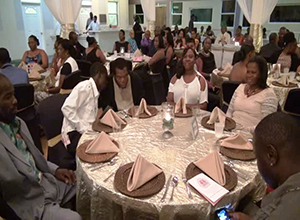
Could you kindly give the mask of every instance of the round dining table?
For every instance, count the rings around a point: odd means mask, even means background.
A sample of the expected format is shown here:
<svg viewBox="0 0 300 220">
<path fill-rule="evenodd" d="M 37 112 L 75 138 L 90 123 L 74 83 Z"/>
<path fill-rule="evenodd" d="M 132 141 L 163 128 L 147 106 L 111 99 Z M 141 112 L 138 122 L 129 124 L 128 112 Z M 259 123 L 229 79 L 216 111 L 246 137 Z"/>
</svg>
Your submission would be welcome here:
<svg viewBox="0 0 300 220">
<path fill-rule="evenodd" d="M 191 134 L 191 122 L 194 117 L 186 118 L 175 118 L 174 127 L 172 131 L 173 137 L 166 139 L 163 138 L 162 119 L 161 107 L 156 107 L 159 111 L 157 115 L 153 117 L 145 119 L 132 118 L 130 117 L 125 118 L 127 125 L 122 131 L 109 134 L 120 144 L 120 151 L 116 157 L 116 163 L 112 165 L 107 164 L 103 167 L 97 169 L 97 164 L 91 164 L 81 161 L 77 156 L 77 169 L 76 173 L 77 181 L 77 210 L 84 219 L 160 219 L 164 220 L 175 219 L 214 219 L 214 212 L 220 208 L 225 207 L 232 209 L 236 208 L 240 200 L 247 195 L 251 194 L 255 200 L 259 200 L 264 196 L 266 187 L 257 169 L 256 160 L 250 161 L 246 161 L 232 160 L 222 155 L 221 156 L 225 164 L 233 164 L 233 169 L 237 174 L 238 182 L 236 187 L 222 198 L 214 207 L 196 191 L 192 190 L 192 194 L 193 198 L 189 198 L 182 178 L 188 165 L 192 162 L 204 157 L 211 152 L 215 150 L 219 151 L 219 139 L 215 136 L 215 132 L 202 127 L 200 122 L 202 117 L 209 115 L 209 112 L 201 111 L 199 116 L 197 116 L 197 122 L 199 126 L 199 132 L 197 137 L 194 141 Z M 122 194 L 114 187 L 114 175 L 105 182 L 104 181 L 109 175 L 113 173 L 121 166 L 134 161 L 139 154 L 162 169 L 166 177 L 166 182 L 161 191 L 152 196 L 144 198 L 132 198 Z M 171 185 L 169 189 L 165 200 L 161 203 L 161 199 L 166 189 L 167 181 L 170 175 L 177 176 L 179 180 L 178 186 L 174 189 L 174 199 L 170 202 Z M 94 139 L 99 133 L 90 130 L 83 134 L 79 142 L 78 147 L 86 141 Z M 251 138 L 253 136 L 246 131 L 240 130 L 234 130 L 230 132 L 225 131 L 223 135 L 228 136 L 233 133 L 240 132 L 247 138 Z"/>
</svg>

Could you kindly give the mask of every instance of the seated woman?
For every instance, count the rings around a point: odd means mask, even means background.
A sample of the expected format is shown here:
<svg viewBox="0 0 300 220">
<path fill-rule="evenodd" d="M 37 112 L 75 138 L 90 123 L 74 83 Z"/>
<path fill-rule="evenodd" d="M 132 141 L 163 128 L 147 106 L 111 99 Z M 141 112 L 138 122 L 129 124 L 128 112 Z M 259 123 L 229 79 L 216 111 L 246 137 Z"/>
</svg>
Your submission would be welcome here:
<svg viewBox="0 0 300 220">
<path fill-rule="evenodd" d="M 116 51 L 118 52 L 116 53 L 120 53 L 122 47 L 124 48 L 124 52 L 126 53 L 130 53 L 131 48 L 129 43 L 126 41 L 125 40 L 125 32 L 122 28 L 119 32 L 119 37 L 120 41 L 116 41 L 113 48 L 113 52 Z"/>
<path fill-rule="evenodd" d="M 137 44 L 135 40 L 135 38 L 134 31 L 132 30 L 130 30 L 130 35 L 129 33 L 130 37 L 129 36 L 128 41 L 130 45 L 130 53 L 134 53 L 138 48 Z"/>
<path fill-rule="evenodd" d="M 169 65 L 174 56 L 174 49 L 173 51 L 174 44 L 173 37 L 171 33 L 169 32 L 168 32 L 165 37 L 165 43 L 166 47 L 165 51 L 166 59 L 166 65 Z"/>
<path fill-rule="evenodd" d="M 298 57 L 296 53 L 297 46 L 297 42 L 295 36 L 293 32 L 289 32 L 284 35 L 284 47 L 283 52 L 282 50 L 280 54 L 278 53 L 273 56 L 279 57 L 275 60 L 277 60 L 276 64 L 281 64 L 281 71 L 283 72 L 284 67 L 285 68 L 289 68 L 289 71 L 296 71 L 298 66 L 300 63 Z"/>
<path fill-rule="evenodd" d="M 247 65 L 249 61 L 255 54 L 255 49 L 253 45 L 251 44 L 243 44 L 239 52 L 238 51 L 239 62 L 236 63 L 233 67 L 229 76 L 229 80 L 231 81 L 242 82 L 246 82 L 246 79 L 245 79 L 247 71 Z"/>
<path fill-rule="evenodd" d="M 207 109 L 208 95 L 208 91 L 206 82 L 203 76 L 198 72 L 194 68 L 195 63 L 196 59 L 196 52 L 191 48 L 187 47 L 183 52 L 183 58 L 179 61 L 176 75 L 173 76 L 169 85 L 169 92 L 167 98 L 168 102 L 179 102 L 180 98 L 184 97 L 188 106 L 197 106 L 205 111 Z"/>
<path fill-rule="evenodd" d="M 103 109 L 107 106 L 111 106 L 115 111 L 126 110 L 135 105 L 139 105 L 142 98 L 144 98 L 144 92 L 142 82 L 139 76 L 128 69 L 128 64 L 126 60 L 122 58 L 118 58 L 110 63 L 110 75 L 107 86 L 106 90 L 101 93 L 100 100 L 100 105 Z"/>
<path fill-rule="evenodd" d="M 164 41 L 161 35 L 156 35 L 154 39 L 154 46 L 156 50 L 156 52 L 149 61 L 148 64 L 151 67 L 152 66 L 158 61 L 164 58 L 165 58 L 165 56 Z"/>
<path fill-rule="evenodd" d="M 206 80 L 210 81 L 210 76 L 212 72 L 216 67 L 214 55 L 211 51 L 210 52 L 211 48 L 212 41 L 208 36 L 203 42 L 203 49 L 199 54 L 199 58 L 200 56 L 199 62 L 197 62 L 197 67 L 199 72 L 204 76 Z"/>
<path fill-rule="evenodd" d="M 26 64 L 32 63 L 36 63 L 40 65 L 42 68 L 46 69 L 48 66 L 48 57 L 45 51 L 41 49 L 38 49 L 37 46 L 39 46 L 39 41 L 36 36 L 32 35 L 28 37 L 28 43 L 30 50 L 23 53 L 22 62 L 24 62 Z"/>
<path fill-rule="evenodd" d="M 227 112 L 227 116 L 235 120 L 239 124 L 246 127 L 251 127 L 255 126 L 266 116 L 272 113 L 277 111 L 278 101 L 274 92 L 272 88 L 268 88 L 266 83 L 268 75 L 268 68 L 265 59 L 260 56 L 256 56 L 251 59 L 247 65 L 246 79 L 246 83 L 241 85 L 236 89 L 232 98 Z"/>
<path fill-rule="evenodd" d="M 207 28 L 205 34 L 204 32 L 204 36 L 209 38 L 213 41 L 211 42 L 214 43 L 216 37 L 215 36 L 213 31 L 212 30 L 210 24 Z"/>
<path fill-rule="evenodd" d="M 174 45 L 175 48 L 181 48 L 186 46 L 185 32 L 184 29 L 180 29 L 178 36 L 175 38 Z"/>
<path fill-rule="evenodd" d="M 55 52 L 53 56 L 53 58 L 51 64 L 50 70 L 53 75 L 56 76 L 58 71 L 61 66 L 61 60 L 58 54 L 58 45 L 63 39 L 59 37 L 58 37 L 55 42 L 54 46 Z"/>
<path fill-rule="evenodd" d="M 89 37 L 89 35 L 86 39 L 88 43 L 88 48 L 86 48 L 85 52 L 86 56 L 86 60 L 92 63 L 99 62 L 103 64 L 106 63 L 106 58 L 102 52 L 99 45 L 94 37 Z"/>
</svg>

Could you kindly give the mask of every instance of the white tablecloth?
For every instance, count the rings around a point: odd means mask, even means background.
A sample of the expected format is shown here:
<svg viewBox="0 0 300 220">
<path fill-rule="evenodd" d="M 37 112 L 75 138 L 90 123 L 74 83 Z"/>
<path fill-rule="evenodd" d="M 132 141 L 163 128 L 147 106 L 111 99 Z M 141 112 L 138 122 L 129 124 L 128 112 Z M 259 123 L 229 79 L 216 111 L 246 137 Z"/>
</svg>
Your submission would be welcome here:
<svg viewBox="0 0 300 220">
<path fill-rule="evenodd" d="M 157 116 L 147 119 L 138 119 L 126 118 L 128 124 L 121 133 L 115 133 L 111 134 L 121 144 L 121 151 L 117 157 L 118 159 L 117 164 L 113 166 L 107 166 L 93 172 L 88 168 L 89 164 L 81 161 L 77 158 L 77 182 L 78 186 L 77 199 L 77 211 L 82 215 L 83 219 L 161 219 L 165 220 L 172 219 L 213 219 L 212 213 L 218 208 L 226 206 L 231 207 L 236 207 L 240 199 L 255 189 L 254 195 L 260 199 L 264 194 L 265 190 L 265 186 L 257 170 L 256 161 L 245 162 L 239 161 L 234 161 L 235 167 L 245 172 L 249 179 L 245 181 L 238 173 L 238 184 L 235 189 L 228 194 L 214 207 L 202 197 L 199 194 L 193 193 L 193 199 L 188 198 L 185 187 L 182 181 L 182 175 L 189 163 L 205 156 L 210 152 L 218 149 L 217 139 L 213 131 L 206 130 L 200 125 L 199 134 L 196 140 L 192 140 L 190 132 L 190 124 L 191 118 L 183 119 L 175 118 L 175 126 L 173 130 L 174 137 L 168 140 L 162 139 L 162 125 L 161 112 Z M 166 180 L 172 174 L 177 176 L 180 180 L 179 184 L 175 190 L 173 202 L 169 202 L 171 191 L 171 187 L 164 203 L 160 202 L 166 186 L 157 194 L 148 198 L 138 199 L 128 197 L 118 192 L 115 188 L 113 183 L 114 177 L 110 178 L 108 182 L 104 183 L 103 180 L 122 163 L 126 164 L 135 160 L 139 153 L 148 160 L 160 166 L 166 175 Z M 78 145 L 83 143 L 87 140 L 95 138 L 95 133 L 84 133 Z M 227 163 L 228 159 L 222 156 Z M 245 133 L 249 138 L 250 134 Z"/>
</svg>

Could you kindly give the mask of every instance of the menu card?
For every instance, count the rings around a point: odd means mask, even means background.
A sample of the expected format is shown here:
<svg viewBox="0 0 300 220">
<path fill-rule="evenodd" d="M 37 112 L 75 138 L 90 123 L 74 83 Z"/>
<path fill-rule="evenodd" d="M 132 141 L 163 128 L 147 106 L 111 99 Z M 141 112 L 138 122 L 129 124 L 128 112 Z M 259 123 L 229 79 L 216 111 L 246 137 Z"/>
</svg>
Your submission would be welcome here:
<svg viewBox="0 0 300 220">
<path fill-rule="evenodd" d="M 220 201 L 222 197 L 228 193 L 229 191 L 220 185 L 218 184 L 207 176 L 205 174 L 201 173 L 202 174 L 197 175 L 188 181 L 188 183 L 192 186 L 206 199 L 214 206 Z"/>
</svg>

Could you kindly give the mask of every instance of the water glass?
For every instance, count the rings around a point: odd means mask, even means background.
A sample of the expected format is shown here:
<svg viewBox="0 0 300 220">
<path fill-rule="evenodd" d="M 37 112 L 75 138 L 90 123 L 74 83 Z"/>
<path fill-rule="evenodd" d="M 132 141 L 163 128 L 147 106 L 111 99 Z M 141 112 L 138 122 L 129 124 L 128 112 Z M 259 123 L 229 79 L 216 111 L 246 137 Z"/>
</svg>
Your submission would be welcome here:
<svg viewBox="0 0 300 220">
<path fill-rule="evenodd" d="M 117 52 L 118 51 L 114 50 L 114 56 L 117 56 Z"/>
<path fill-rule="evenodd" d="M 224 124 L 225 123 L 215 122 L 214 126 L 215 134 L 216 137 L 219 138 L 223 136 Z"/>
<path fill-rule="evenodd" d="M 290 80 L 294 80 L 296 75 L 296 72 L 289 72 L 289 78 Z"/>
<path fill-rule="evenodd" d="M 283 69 L 284 73 L 289 73 L 289 68 L 285 68 Z"/>
<path fill-rule="evenodd" d="M 123 54 L 125 53 L 125 48 L 123 47 L 120 48 L 120 53 Z"/>
</svg>

